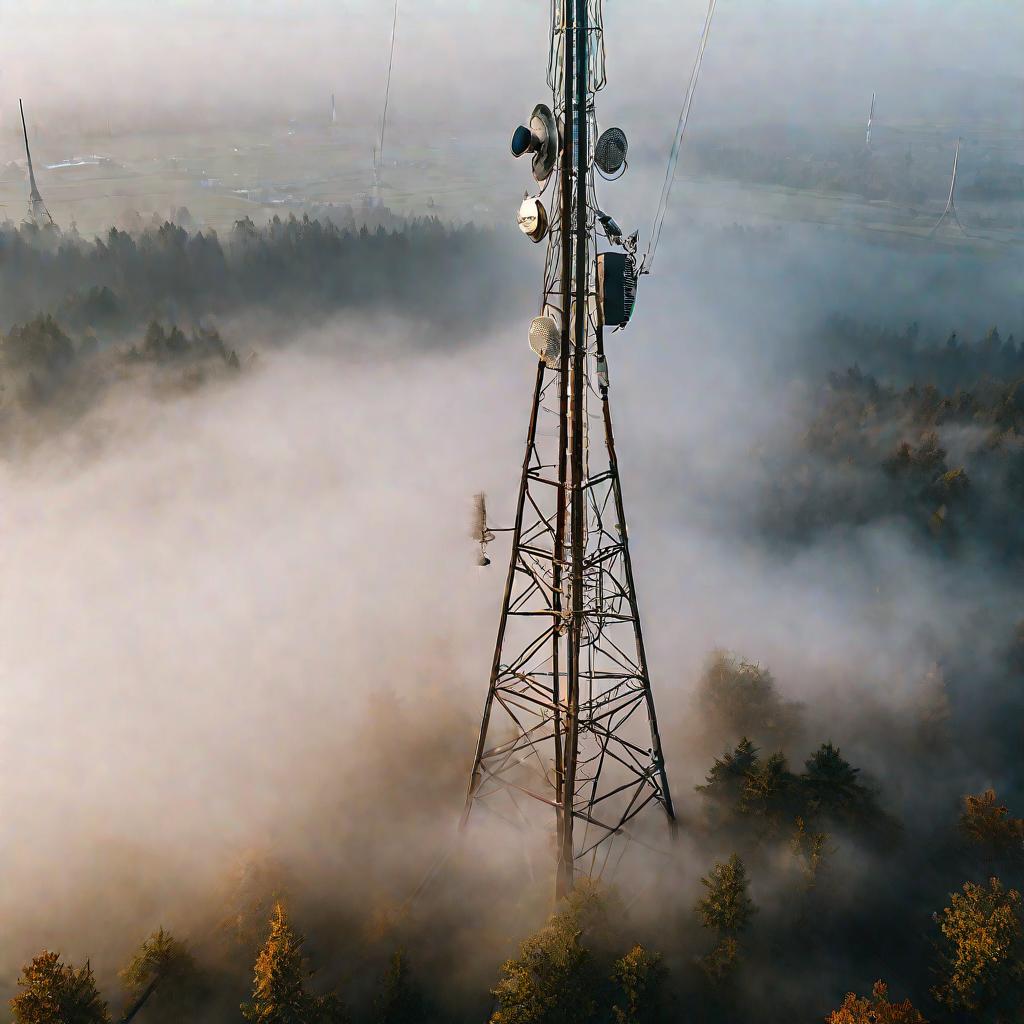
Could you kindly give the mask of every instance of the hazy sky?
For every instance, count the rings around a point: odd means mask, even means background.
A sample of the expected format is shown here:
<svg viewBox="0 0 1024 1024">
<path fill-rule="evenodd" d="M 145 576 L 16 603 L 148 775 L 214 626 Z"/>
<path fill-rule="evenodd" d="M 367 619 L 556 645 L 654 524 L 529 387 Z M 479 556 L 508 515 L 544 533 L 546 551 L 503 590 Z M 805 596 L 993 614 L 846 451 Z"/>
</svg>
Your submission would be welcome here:
<svg viewBox="0 0 1024 1024">
<path fill-rule="evenodd" d="M 375 119 L 383 87 L 392 12 L 390 0 L 157 1 L 153 0 L 0 0 L 0 93 L 11 98 L 2 108 L 3 124 L 11 125 L 10 105 L 20 92 L 31 98 L 37 112 L 73 119 L 101 105 L 113 113 L 159 114 L 197 107 L 207 116 L 254 111 L 307 115 L 334 90 L 345 113 L 366 103 Z M 708 61 L 703 107 L 724 114 L 786 118 L 804 111 L 831 116 L 862 105 L 872 88 L 927 96 L 937 69 L 1017 78 L 1001 84 L 1008 108 L 1020 108 L 1024 93 L 1019 54 L 1024 51 L 1024 6 L 1007 0 L 720 0 Z M 392 106 L 396 119 L 431 116 L 453 121 L 498 114 L 517 90 L 528 100 L 542 86 L 547 10 L 545 0 L 465 0 L 402 0 Z M 702 22 L 705 0 L 606 0 L 606 21 L 610 36 L 610 93 L 631 104 L 678 104 Z M 913 101 L 889 95 L 889 109 L 906 106 L 911 117 Z"/>
</svg>

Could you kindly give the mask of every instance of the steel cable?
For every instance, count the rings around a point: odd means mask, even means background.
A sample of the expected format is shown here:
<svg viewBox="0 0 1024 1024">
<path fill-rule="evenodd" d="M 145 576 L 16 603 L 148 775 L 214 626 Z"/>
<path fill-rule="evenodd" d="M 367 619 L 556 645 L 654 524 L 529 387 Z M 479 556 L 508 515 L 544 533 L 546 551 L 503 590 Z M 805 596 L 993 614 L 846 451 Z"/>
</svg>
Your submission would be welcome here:
<svg viewBox="0 0 1024 1024">
<path fill-rule="evenodd" d="M 709 4 L 697 56 L 691 74 L 679 119 L 659 202 L 648 246 L 641 264 L 640 273 L 649 273 L 651 268 L 660 237 L 674 180 L 682 142 L 686 129 L 709 35 L 717 0 L 709 0 Z"/>
<path fill-rule="evenodd" d="M 399 0 L 396 0 L 395 4 L 393 22 L 389 60 L 382 117 L 380 139 L 378 155 L 379 167 L 383 170 L 383 161 L 385 130 L 394 55 L 399 5 Z"/>
</svg>

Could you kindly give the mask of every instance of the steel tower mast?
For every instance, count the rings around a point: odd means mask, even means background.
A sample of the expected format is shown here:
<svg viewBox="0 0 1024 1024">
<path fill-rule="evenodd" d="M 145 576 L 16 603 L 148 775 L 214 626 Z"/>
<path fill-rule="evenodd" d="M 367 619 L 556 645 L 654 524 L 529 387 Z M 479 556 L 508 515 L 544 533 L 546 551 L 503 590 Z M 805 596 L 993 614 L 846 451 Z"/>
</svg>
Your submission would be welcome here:
<svg viewBox="0 0 1024 1024">
<path fill-rule="evenodd" d="M 477 749 L 463 820 L 480 804 L 512 823 L 530 825 L 530 807 L 554 811 L 557 856 L 556 897 L 571 890 L 577 871 L 601 876 L 615 847 L 636 838 L 633 821 L 650 804 L 660 804 L 673 832 L 675 819 L 661 747 L 635 590 L 611 416 L 604 326 L 623 326 L 628 314 L 613 325 L 608 319 L 606 270 L 613 256 L 628 266 L 626 289 L 631 310 L 635 243 L 626 246 L 629 256 L 598 254 L 597 223 L 614 243 L 623 243 L 597 205 L 594 169 L 596 133 L 595 96 L 605 83 L 602 0 L 552 0 L 548 77 L 553 110 L 537 106 L 527 136 L 551 114 L 558 161 L 544 166 L 543 131 L 530 142 L 542 195 L 552 189 L 540 316 L 531 325 L 531 347 L 539 353 L 512 536 L 512 549 Z M 547 214 L 541 209 L 543 225 L 530 238 L 543 238 Z M 535 331 L 542 340 L 547 330 L 549 348 L 534 344 Z"/>
<path fill-rule="evenodd" d="M 37 223 L 42 221 L 44 216 L 53 224 L 53 220 L 39 192 L 35 179 L 22 100 L 19 98 L 19 107 L 21 116 L 28 168 L 30 185 L 29 211 L 31 216 Z"/>
<path fill-rule="evenodd" d="M 968 234 L 959 219 L 955 204 L 955 192 L 957 181 L 958 165 L 962 139 L 958 137 L 957 139 L 952 170 L 951 183 L 946 205 L 942 214 L 930 232 L 928 237 L 933 237 L 937 232 L 940 226 L 946 221 L 947 217 L 951 217 L 964 235 Z"/>
</svg>

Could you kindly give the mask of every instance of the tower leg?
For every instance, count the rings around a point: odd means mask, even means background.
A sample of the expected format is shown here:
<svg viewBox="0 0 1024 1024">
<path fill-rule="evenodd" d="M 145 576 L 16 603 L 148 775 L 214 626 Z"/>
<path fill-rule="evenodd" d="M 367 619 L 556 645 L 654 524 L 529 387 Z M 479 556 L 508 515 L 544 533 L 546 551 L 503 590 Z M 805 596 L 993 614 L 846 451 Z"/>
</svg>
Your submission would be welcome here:
<svg viewBox="0 0 1024 1024">
<path fill-rule="evenodd" d="M 486 697 L 469 789 L 460 822 L 460 830 L 465 828 L 478 790 L 482 780 L 481 770 L 500 666 L 501 657 L 509 614 L 510 603 L 521 541 L 530 470 L 535 454 L 537 423 L 545 371 L 544 362 L 538 362 L 536 378 L 528 427 L 525 452 L 512 537 L 512 546 L 491 670 L 487 697 Z"/>
<path fill-rule="evenodd" d="M 675 838 L 677 831 L 677 821 L 671 796 L 650 680 L 643 634 L 630 555 L 626 521 L 607 387 L 600 388 L 610 470 L 612 474 L 615 510 L 622 539 L 622 557 L 633 621 L 638 662 L 644 682 L 645 699 L 651 735 L 651 750 L 662 793 L 662 801 L 669 823 L 670 835 Z M 603 358 L 603 330 L 597 328 L 597 350 Z"/>
</svg>

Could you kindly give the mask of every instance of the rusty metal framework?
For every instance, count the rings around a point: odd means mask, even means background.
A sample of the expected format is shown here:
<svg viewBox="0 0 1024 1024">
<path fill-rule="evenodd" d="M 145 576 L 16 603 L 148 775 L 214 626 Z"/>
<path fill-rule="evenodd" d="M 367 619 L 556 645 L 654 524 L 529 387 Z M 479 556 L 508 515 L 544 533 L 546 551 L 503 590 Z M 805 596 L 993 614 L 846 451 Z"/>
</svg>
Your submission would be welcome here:
<svg viewBox="0 0 1024 1024">
<path fill-rule="evenodd" d="M 609 378 L 597 283 L 597 203 L 593 166 L 596 126 L 595 97 L 605 81 L 602 0 L 552 0 L 548 81 L 561 134 L 559 164 L 544 186 L 551 212 L 540 312 L 553 316 L 562 333 L 558 366 L 538 361 L 512 536 L 512 549 L 478 745 L 463 820 L 479 805 L 516 825 L 530 825 L 534 809 L 548 807 L 557 831 L 556 896 L 571 890 L 576 872 L 600 876 L 618 861 L 635 832 L 635 818 L 651 806 L 660 806 L 674 833 L 675 819 L 661 746 L 634 583 L 609 400 Z"/>
</svg>

